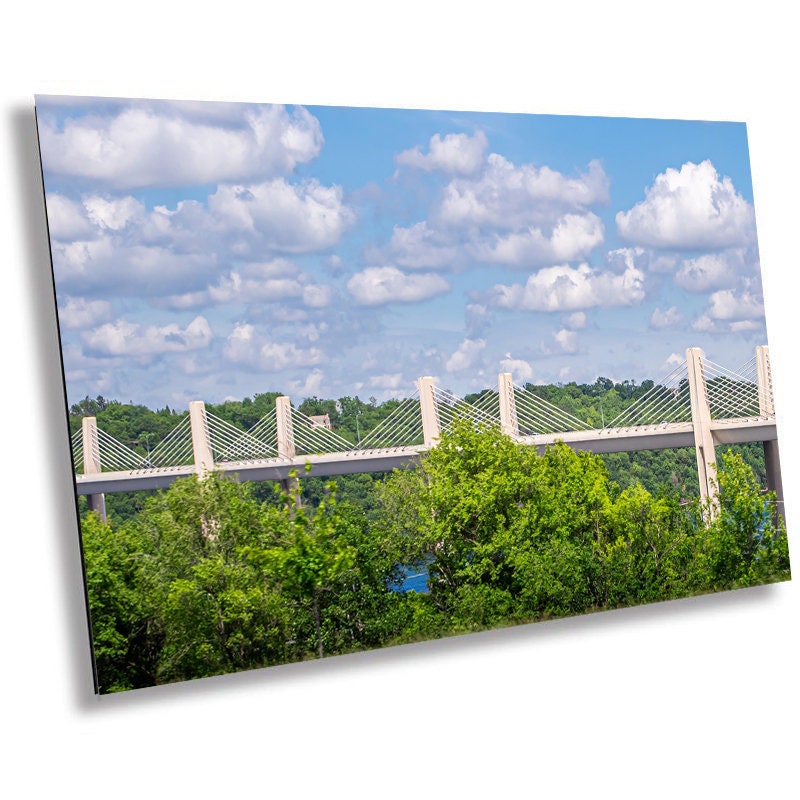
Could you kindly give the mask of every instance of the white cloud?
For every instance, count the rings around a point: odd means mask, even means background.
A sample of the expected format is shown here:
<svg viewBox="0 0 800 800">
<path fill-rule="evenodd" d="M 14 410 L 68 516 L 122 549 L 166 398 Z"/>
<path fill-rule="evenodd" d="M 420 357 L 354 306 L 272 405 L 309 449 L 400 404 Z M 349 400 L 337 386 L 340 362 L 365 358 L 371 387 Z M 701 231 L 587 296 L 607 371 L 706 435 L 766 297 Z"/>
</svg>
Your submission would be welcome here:
<svg viewBox="0 0 800 800">
<path fill-rule="evenodd" d="M 666 374 L 668 374 L 685 363 L 685 356 L 678 353 L 672 353 L 662 365 L 660 371 Z"/>
<path fill-rule="evenodd" d="M 88 219 L 83 205 L 75 202 L 58 193 L 46 195 L 48 229 L 51 238 L 60 241 L 67 241 L 91 237 L 94 232 L 94 227 Z"/>
<path fill-rule="evenodd" d="M 692 324 L 692 330 L 699 332 L 712 332 L 716 330 L 717 326 L 713 320 L 706 314 L 701 314 Z"/>
<path fill-rule="evenodd" d="M 678 311 L 677 307 L 673 306 L 663 312 L 658 308 L 655 309 L 650 320 L 650 327 L 659 330 L 674 327 L 680 324 L 684 319 L 683 315 Z"/>
<path fill-rule="evenodd" d="M 604 229 L 601 220 L 592 212 L 583 215 L 567 214 L 558 220 L 550 233 L 539 228 L 531 226 L 524 230 L 496 236 L 491 243 L 476 247 L 476 259 L 519 266 L 534 266 L 558 262 L 579 260 L 585 258 L 604 240 Z"/>
<path fill-rule="evenodd" d="M 338 242 L 343 232 L 351 225 L 355 218 L 354 212 L 343 203 L 341 186 L 327 187 L 312 179 L 299 184 L 291 184 L 280 178 L 259 184 L 222 186 L 208 200 L 209 209 L 216 222 L 236 233 L 256 240 L 260 247 L 265 246 L 281 252 L 304 253 L 327 249 Z"/>
<path fill-rule="evenodd" d="M 334 296 L 334 290 L 332 286 L 324 284 L 311 284 L 303 287 L 302 296 L 304 304 L 311 308 L 323 308 L 330 305 Z"/>
<path fill-rule="evenodd" d="M 96 196 L 86 198 L 83 202 L 89 219 L 100 229 L 108 229 L 114 231 L 123 230 L 132 220 L 144 218 L 145 210 L 143 203 L 130 196 L 109 199 Z"/>
<path fill-rule="evenodd" d="M 433 269 L 458 265 L 459 261 L 463 261 L 464 249 L 461 242 L 455 242 L 448 236 L 430 227 L 427 221 L 423 221 L 406 228 L 395 225 L 387 253 L 400 266 L 412 269 Z"/>
<path fill-rule="evenodd" d="M 722 290 L 712 294 L 709 299 L 708 316 L 715 320 L 733 321 L 752 320 L 762 318 L 764 314 L 763 298 L 747 290 L 738 294 L 731 290 Z"/>
<path fill-rule="evenodd" d="M 69 329 L 84 329 L 109 320 L 112 315 L 111 303 L 101 300 L 91 300 L 84 298 L 66 297 L 59 305 L 58 317 L 60 326 Z"/>
<path fill-rule="evenodd" d="M 469 175 L 476 173 L 481 168 L 488 145 L 488 141 L 483 131 L 477 131 L 473 137 L 463 133 L 458 134 L 450 133 L 443 137 L 439 133 L 432 136 L 429 142 L 429 153 L 423 154 L 419 146 L 402 152 L 395 156 L 395 164 L 399 166 L 408 166 L 427 171 L 438 171 L 452 174 Z"/>
<path fill-rule="evenodd" d="M 575 354 L 578 350 L 578 332 L 565 329 L 561 329 L 553 334 L 557 348 L 557 352 L 568 354 Z"/>
<path fill-rule="evenodd" d="M 129 101 L 110 115 L 95 113 L 68 119 L 59 128 L 43 114 L 39 126 L 45 170 L 51 173 L 69 175 L 105 182 L 116 187 L 199 185 L 289 174 L 298 164 L 309 162 L 319 154 L 323 141 L 319 122 L 304 108 L 295 108 L 291 113 L 282 106 L 266 106 L 195 104 L 148 101 Z"/>
<path fill-rule="evenodd" d="M 468 337 L 472 339 L 477 338 L 490 326 L 491 320 L 490 311 L 485 305 L 478 303 L 470 303 L 465 306 L 465 324 Z"/>
<path fill-rule="evenodd" d="M 512 357 L 510 353 L 506 353 L 505 358 L 500 361 L 500 367 L 502 372 L 510 372 L 515 383 L 530 382 L 533 378 L 533 369 L 530 363 L 522 359 L 516 359 Z"/>
<path fill-rule="evenodd" d="M 289 381 L 289 388 L 292 394 L 301 397 L 319 396 L 321 394 L 324 380 L 324 373 L 318 368 L 314 368 L 311 372 L 306 375 L 305 379 Z"/>
<path fill-rule="evenodd" d="M 737 281 L 737 271 L 727 253 L 713 253 L 684 261 L 682 265 L 675 275 L 675 284 L 688 291 L 700 293 L 729 287 Z"/>
<path fill-rule="evenodd" d="M 212 338 L 212 331 L 206 319 L 199 315 L 182 330 L 175 322 L 164 326 L 146 326 L 121 320 L 105 324 L 94 330 L 83 334 L 82 339 L 88 350 L 101 355 L 145 357 L 159 355 L 166 353 L 179 353 L 208 347 Z"/>
<path fill-rule="evenodd" d="M 707 160 L 699 164 L 687 162 L 678 170 L 671 168 L 657 176 L 652 186 L 646 190 L 646 199 L 626 212 L 618 212 L 616 220 L 620 235 L 630 241 L 655 247 L 676 248 L 718 248 L 752 244 L 755 239 L 755 223 L 753 207 L 736 191 L 729 177 L 720 178 L 712 163 Z"/>
<path fill-rule="evenodd" d="M 418 302 L 448 292 L 451 285 L 439 275 L 428 273 L 416 273 L 408 276 L 393 266 L 385 267 L 370 267 L 352 276 L 347 283 L 347 289 L 359 305 L 379 305 L 394 302 Z"/>
<path fill-rule="evenodd" d="M 580 330 L 585 328 L 587 320 L 585 312 L 575 312 L 564 318 L 564 323 L 567 328 L 574 330 Z"/>
<path fill-rule="evenodd" d="M 369 378 L 369 384 L 373 387 L 383 389 L 397 389 L 402 386 L 403 380 L 402 373 L 385 374 L 374 375 Z"/>
<path fill-rule="evenodd" d="M 256 369 L 272 372 L 290 368 L 314 366 L 325 360 L 324 353 L 317 348 L 300 348 L 293 342 L 274 342 L 259 336 L 252 324 L 242 323 L 235 327 L 227 339 L 224 354 L 229 361 Z"/>
<path fill-rule="evenodd" d="M 516 166 L 497 154 L 490 154 L 486 168 L 478 180 L 455 179 L 445 187 L 440 203 L 434 211 L 434 218 L 444 225 L 461 227 L 482 226 L 505 230 L 512 230 L 530 226 L 538 227 L 553 223 L 569 211 L 581 211 L 592 205 L 608 201 L 608 180 L 599 162 L 591 161 L 587 173 L 571 179 L 547 167 L 538 168 L 531 165 Z"/>
<path fill-rule="evenodd" d="M 545 268 L 531 275 L 524 286 L 519 284 L 507 285 L 498 284 L 493 287 L 491 305 L 514 310 L 541 311 L 572 311 L 599 306 L 606 307 L 633 306 L 641 303 L 645 295 L 643 273 L 630 264 L 622 274 L 610 271 L 601 272 L 593 270 L 586 263 L 574 268 L 565 265 Z"/>
<path fill-rule="evenodd" d="M 469 339 L 465 339 L 458 348 L 448 359 L 445 364 L 445 369 L 449 372 L 454 372 L 472 368 L 478 360 L 481 353 L 486 347 L 486 342 L 482 339 L 473 340 Z"/>
<path fill-rule="evenodd" d="M 741 332 L 748 332 L 762 329 L 762 324 L 755 320 L 743 320 L 739 321 L 733 322 L 730 325 L 730 331 L 734 333 Z"/>
</svg>

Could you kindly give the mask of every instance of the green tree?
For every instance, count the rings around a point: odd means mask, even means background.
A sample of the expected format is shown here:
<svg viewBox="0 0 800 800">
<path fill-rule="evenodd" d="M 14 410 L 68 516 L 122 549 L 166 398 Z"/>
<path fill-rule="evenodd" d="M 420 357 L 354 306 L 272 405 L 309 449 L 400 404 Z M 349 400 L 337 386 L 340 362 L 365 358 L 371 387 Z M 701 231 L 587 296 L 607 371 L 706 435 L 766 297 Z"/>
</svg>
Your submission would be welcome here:
<svg viewBox="0 0 800 800">
<path fill-rule="evenodd" d="M 252 563 L 258 564 L 265 574 L 276 576 L 283 592 L 301 603 L 309 603 L 313 617 L 318 658 L 324 658 L 321 609 L 321 595 L 331 590 L 336 579 L 354 566 L 357 551 L 339 534 L 344 521 L 336 508 L 335 483 L 328 483 L 329 497 L 319 502 L 314 510 L 299 503 L 301 489 L 293 482 L 294 489 L 287 496 L 283 509 L 270 509 L 270 521 L 277 523 L 272 526 L 275 542 L 266 548 L 247 547 L 244 551 Z"/>
</svg>

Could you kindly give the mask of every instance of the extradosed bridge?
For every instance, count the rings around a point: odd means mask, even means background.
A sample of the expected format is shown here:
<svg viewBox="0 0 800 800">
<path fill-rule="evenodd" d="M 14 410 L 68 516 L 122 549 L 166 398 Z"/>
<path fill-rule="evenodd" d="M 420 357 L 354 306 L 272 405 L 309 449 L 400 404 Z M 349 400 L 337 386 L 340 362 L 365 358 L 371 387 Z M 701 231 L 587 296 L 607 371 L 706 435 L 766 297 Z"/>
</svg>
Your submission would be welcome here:
<svg viewBox="0 0 800 800">
<path fill-rule="evenodd" d="M 190 402 L 189 413 L 146 457 L 100 430 L 94 417 L 85 417 L 71 440 L 77 495 L 86 495 L 90 506 L 105 517 L 105 493 L 164 488 L 178 478 L 215 471 L 243 480 L 288 480 L 294 470 L 300 475 L 309 463 L 313 477 L 365 472 L 383 472 L 412 463 L 460 418 L 477 425 L 497 426 L 515 441 L 541 449 L 560 440 L 574 449 L 599 453 L 695 447 L 701 499 L 713 498 L 716 467 L 715 445 L 763 442 L 768 488 L 776 492 L 780 510 L 783 502 L 772 381 L 768 347 L 758 346 L 751 361 L 734 371 L 708 361 L 699 347 L 686 350 L 686 360 L 607 425 L 597 429 L 524 388 L 514 385 L 510 373 L 499 374 L 497 387 L 484 393 L 472 404 L 436 386 L 432 377 L 419 378 L 416 391 L 355 445 L 293 407 L 288 396 L 277 397 L 275 409 L 246 432 L 208 412 L 203 401 Z"/>
</svg>

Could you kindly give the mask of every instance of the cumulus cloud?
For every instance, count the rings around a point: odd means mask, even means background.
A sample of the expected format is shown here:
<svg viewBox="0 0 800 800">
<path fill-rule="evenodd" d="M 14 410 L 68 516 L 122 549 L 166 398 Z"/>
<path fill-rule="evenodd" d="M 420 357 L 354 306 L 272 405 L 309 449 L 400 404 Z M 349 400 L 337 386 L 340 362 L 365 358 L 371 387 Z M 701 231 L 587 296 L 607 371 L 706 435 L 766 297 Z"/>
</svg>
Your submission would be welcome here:
<svg viewBox="0 0 800 800">
<path fill-rule="evenodd" d="M 465 306 L 464 313 L 466 330 L 468 337 L 472 339 L 479 338 L 480 335 L 487 330 L 491 322 L 491 317 L 489 309 L 484 305 L 480 303 L 470 303 Z"/>
<path fill-rule="evenodd" d="M 97 196 L 92 196 L 84 199 L 83 203 L 89 218 L 98 228 L 116 231 L 124 229 L 131 221 L 144 216 L 145 211 L 143 203 L 130 196 L 119 198 L 105 198 Z"/>
<path fill-rule="evenodd" d="M 578 351 L 578 335 L 576 331 L 572 331 L 564 328 L 554 333 L 553 335 L 558 353 L 573 354 Z"/>
<path fill-rule="evenodd" d="M 321 152 L 323 137 L 318 120 L 300 106 L 290 112 L 285 107 L 230 104 L 195 104 L 148 101 L 131 101 L 119 105 L 110 113 L 97 112 L 69 118 L 58 125 L 44 109 L 39 125 L 44 167 L 48 172 L 100 181 L 117 188 L 126 187 L 201 185 L 288 174 L 298 165 L 312 160 Z"/>
<path fill-rule="evenodd" d="M 311 277 L 303 272 L 294 264 L 284 259 L 276 259 L 270 262 L 243 265 L 240 270 L 234 270 L 220 277 L 215 285 L 211 285 L 204 291 L 184 293 L 164 298 L 161 305 L 173 308 L 194 308 L 204 306 L 230 304 L 273 303 L 289 300 L 296 300 L 309 308 L 323 308 L 329 305 L 335 293 L 331 285 L 313 283 Z"/>
<path fill-rule="evenodd" d="M 574 312 L 566 317 L 564 320 L 564 326 L 572 330 L 580 330 L 586 327 L 587 318 L 585 312 Z"/>
<path fill-rule="evenodd" d="M 324 361 L 324 353 L 317 348 L 300 348 L 293 342 L 275 342 L 259 335 L 251 323 L 237 324 L 227 339 L 224 354 L 229 361 L 245 366 L 270 372 L 278 371 L 291 367 L 306 367 L 316 365 Z"/>
<path fill-rule="evenodd" d="M 532 381 L 534 372 L 530 363 L 522 359 L 513 358 L 510 353 L 506 353 L 505 358 L 500 361 L 501 371 L 511 373 L 515 382 L 518 383 Z"/>
<path fill-rule="evenodd" d="M 85 329 L 106 321 L 110 319 L 112 315 L 111 303 L 103 300 L 92 300 L 85 298 L 66 297 L 59 305 L 58 317 L 60 326 L 69 329 Z"/>
<path fill-rule="evenodd" d="M 319 368 L 314 368 L 301 380 L 293 380 L 289 381 L 289 388 L 292 394 L 303 397 L 318 396 L 322 393 L 324 374 Z"/>
<path fill-rule="evenodd" d="M 595 271 L 585 263 L 575 268 L 566 265 L 544 268 L 530 275 L 525 285 L 517 284 L 508 285 L 496 284 L 491 293 L 490 303 L 497 307 L 514 310 L 537 311 L 575 311 L 599 306 L 604 307 L 632 306 L 641 303 L 645 295 L 643 273 L 631 264 L 621 274 L 611 271 Z"/>
<path fill-rule="evenodd" d="M 674 327 L 683 322 L 684 318 L 675 305 L 662 312 L 658 307 L 654 310 L 649 323 L 651 328 L 658 330 Z"/>
<path fill-rule="evenodd" d="M 686 291 L 701 293 L 734 287 L 738 283 L 739 276 L 748 274 L 758 270 L 758 262 L 753 263 L 752 254 L 742 249 L 731 249 L 720 252 L 706 254 L 696 258 L 684 260 L 675 274 L 675 283 Z"/>
<path fill-rule="evenodd" d="M 308 180 L 298 184 L 291 184 L 280 178 L 259 184 L 220 186 L 208 201 L 209 209 L 217 221 L 233 232 L 254 237 L 259 244 L 281 252 L 304 253 L 327 249 L 336 243 L 355 218 L 354 212 L 343 203 L 341 186 L 322 186 L 317 180 Z"/>
<path fill-rule="evenodd" d="M 340 187 L 324 187 L 313 180 L 293 186 L 281 180 L 245 187 L 222 186 L 209 198 L 208 207 L 196 201 L 182 201 L 171 210 L 159 205 L 148 212 L 140 201 L 128 196 L 112 199 L 92 195 L 79 203 L 57 196 L 51 205 L 53 266 L 60 288 L 74 294 L 102 287 L 107 294 L 178 295 L 184 308 L 203 303 L 203 293 L 215 280 L 220 283 L 204 300 L 219 303 L 226 294 L 247 292 L 256 298 L 268 299 L 271 292 L 278 297 L 301 295 L 307 283 L 281 286 L 274 281 L 286 275 L 259 274 L 248 266 L 249 274 L 236 270 L 220 275 L 220 264 L 241 261 L 247 264 L 264 254 L 313 252 L 333 246 L 355 217 L 342 201 Z M 305 298 L 308 305 L 319 308 L 333 300 L 330 289 L 306 289 Z"/>
<path fill-rule="evenodd" d="M 481 353 L 486 347 L 486 342 L 482 339 L 473 340 L 469 339 L 465 339 L 458 348 L 448 359 L 445 364 L 445 369 L 449 372 L 454 372 L 459 371 L 473 367 L 478 360 Z"/>
<path fill-rule="evenodd" d="M 748 290 L 738 293 L 731 290 L 722 290 L 712 294 L 709 299 L 708 316 L 716 320 L 732 321 L 751 320 L 760 318 L 764 316 L 763 297 Z"/>
<path fill-rule="evenodd" d="M 395 165 L 400 166 L 407 166 L 427 171 L 435 171 L 453 174 L 468 175 L 474 174 L 481 168 L 488 145 L 488 141 L 483 131 L 477 131 L 474 135 L 449 133 L 443 137 L 439 134 L 431 136 L 427 155 L 418 146 L 395 155 Z"/>
<path fill-rule="evenodd" d="M 406 228 L 395 225 L 387 253 L 394 262 L 408 269 L 434 269 L 453 266 L 463 259 L 464 249 L 461 242 L 454 241 L 452 237 L 429 226 L 428 221 L 423 221 Z"/>
<path fill-rule="evenodd" d="M 491 242 L 476 246 L 475 253 L 477 258 L 491 263 L 500 263 L 519 266 L 533 266 L 585 259 L 604 239 L 604 229 L 601 220 L 593 212 L 582 215 L 565 214 L 550 231 L 531 226 L 521 231 L 495 236 Z"/>
<path fill-rule="evenodd" d="M 93 330 L 83 334 L 82 339 L 88 351 L 101 355 L 145 357 L 171 353 L 179 353 L 208 347 L 212 338 L 212 331 L 205 317 L 198 316 L 182 329 L 175 322 L 164 326 L 148 326 L 123 320 L 107 323 Z"/>
<path fill-rule="evenodd" d="M 422 301 L 448 292 L 451 285 L 441 276 L 430 273 L 417 273 L 406 275 L 395 267 L 386 266 L 384 267 L 370 267 L 352 276 L 347 283 L 347 288 L 358 305 L 379 305 L 395 302 L 409 303 Z"/>
<path fill-rule="evenodd" d="M 94 231 L 94 227 L 88 218 L 83 205 L 70 199 L 59 193 L 53 193 L 46 196 L 46 201 L 48 228 L 51 239 L 62 241 L 81 239 L 92 236 Z"/>
<path fill-rule="evenodd" d="M 370 386 L 381 389 L 388 390 L 398 389 L 402 385 L 403 381 L 402 373 L 398 372 L 399 373 L 388 373 L 370 376 L 369 381 Z"/>
<path fill-rule="evenodd" d="M 729 177 L 720 178 L 712 163 L 707 160 L 699 164 L 687 162 L 678 170 L 671 168 L 657 176 L 652 186 L 647 189 L 645 200 L 628 211 L 617 213 L 616 221 L 620 235 L 628 241 L 659 248 L 683 248 L 710 249 L 747 245 L 755 241 L 755 221 L 753 207 L 736 191 Z"/>
<path fill-rule="evenodd" d="M 434 210 L 434 217 L 443 225 L 463 227 L 468 226 L 486 226 L 502 230 L 511 230 L 532 225 L 537 227 L 554 222 L 570 211 L 581 211 L 592 205 L 608 201 L 608 180 L 599 161 L 591 161 L 587 172 L 572 179 L 545 166 L 540 168 L 530 165 L 516 166 L 498 154 L 490 154 L 486 167 L 477 180 L 454 179 L 445 187 L 439 204 Z"/>
</svg>

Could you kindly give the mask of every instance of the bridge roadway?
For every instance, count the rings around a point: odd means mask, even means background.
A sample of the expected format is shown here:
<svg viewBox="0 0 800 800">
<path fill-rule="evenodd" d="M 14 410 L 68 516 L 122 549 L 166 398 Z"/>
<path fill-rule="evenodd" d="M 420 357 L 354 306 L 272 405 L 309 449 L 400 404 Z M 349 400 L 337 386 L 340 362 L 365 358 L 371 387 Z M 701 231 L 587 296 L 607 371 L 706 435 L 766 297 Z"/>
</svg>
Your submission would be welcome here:
<svg viewBox="0 0 800 800">
<path fill-rule="evenodd" d="M 420 445 L 374 450 L 365 450 L 241 461 L 219 462 L 214 465 L 215 471 L 242 481 L 286 480 L 293 469 L 303 476 L 306 463 L 311 465 L 310 475 L 314 477 L 389 471 L 410 464 L 430 447 Z M 621 428 L 610 428 L 513 437 L 522 444 L 538 447 L 540 451 L 559 440 L 574 449 L 601 454 L 605 453 L 692 447 L 696 444 L 695 433 L 692 421 Z M 75 475 L 78 496 L 165 488 L 179 478 L 197 474 L 197 466 L 191 464 L 182 466 Z M 710 427 L 715 444 L 723 445 L 777 441 L 776 423 L 759 417 L 711 421 Z"/>
</svg>

